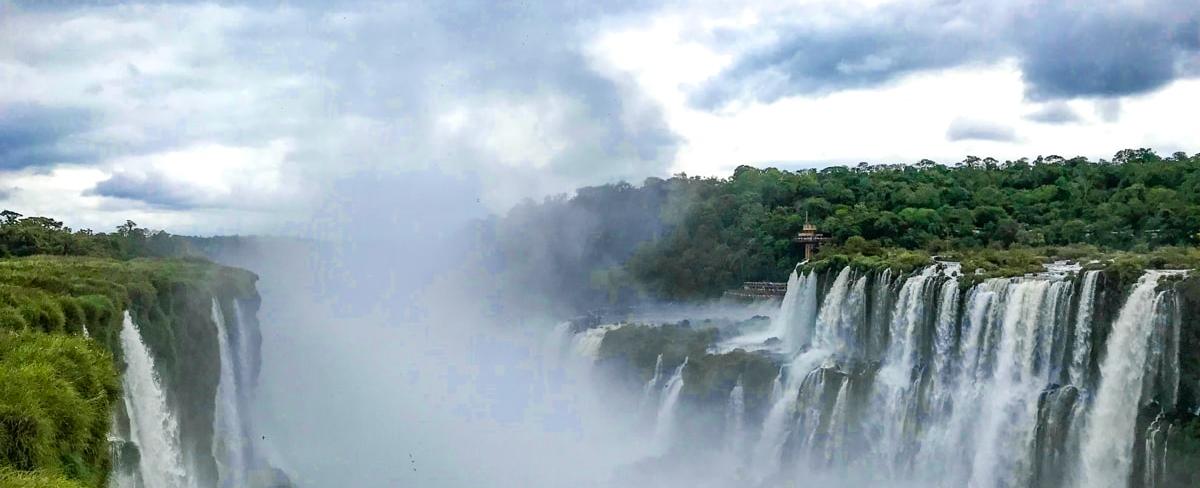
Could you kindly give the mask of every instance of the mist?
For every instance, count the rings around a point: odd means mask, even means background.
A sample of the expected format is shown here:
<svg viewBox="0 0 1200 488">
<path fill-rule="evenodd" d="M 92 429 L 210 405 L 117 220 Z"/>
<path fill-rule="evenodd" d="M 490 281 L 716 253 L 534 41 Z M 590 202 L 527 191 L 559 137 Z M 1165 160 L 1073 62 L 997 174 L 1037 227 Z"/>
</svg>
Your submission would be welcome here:
<svg viewBox="0 0 1200 488">
<path fill-rule="evenodd" d="M 472 187 L 455 178 L 429 172 L 379 179 L 367 177 L 335 183 L 330 213 L 313 218 L 314 238 L 250 238 L 213 249 L 217 261 L 252 270 L 260 276 L 262 357 L 256 412 L 259 435 L 278 464 L 302 486 L 620 486 L 615 477 L 638 462 L 660 454 L 651 445 L 653 430 L 637 415 L 638 398 L 610 382 L 588 361 L 556 342 L 555 325 L 573 317 L 560 306 L 533 309 L 530 303 L 551 303 L 572 293 L 546 297 L 541 289 L 504 281 L 536 278 L 489 270 L 472 234 L 484 221 L 471 196 Z M 539 243 L 534 258 L 557 254 L 577 254 L 600 216 L 575 211 L 577 226 L 571 230 L 530 227 L 527 219 L 520 230 Z M 696 315 L 696 306 L 642 304 L 642 320 L 677 320 Z M 761 309 L 723 310 L 715 315 L 753 315 Z M 657 223 L 657 214 L 623 217 Z M 499 297 L 496 292 L 510 286 L 522 288 Z M 552 264 L 537 268 L 537 272 L 557 273 Z M 561 235 L 562 241 L 549 242 L 538 236 Z"/>
</svg>

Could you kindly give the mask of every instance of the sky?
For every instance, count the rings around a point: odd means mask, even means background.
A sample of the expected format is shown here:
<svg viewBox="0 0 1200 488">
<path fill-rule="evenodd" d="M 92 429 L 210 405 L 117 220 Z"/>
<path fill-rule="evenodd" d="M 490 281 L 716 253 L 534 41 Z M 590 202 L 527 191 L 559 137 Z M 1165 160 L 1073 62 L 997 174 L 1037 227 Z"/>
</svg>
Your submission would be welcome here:
<svg viewBox="0 0 1200 488">
<path fill-rule="evenodd" d="M 741 164 L 795 168 L 870 163 L 912 163 L 926 158 L 951 164 L 969 155 L 1007 159 L 1052 155 L 1108 158 L 1119 149 L 1149 147 L 1163 154 L 1200 152 L 1200 1 L 1002 1 L 590 2 L 329 2 L 157 3 L 0 0 L 0 206 L 26 214 L 54 216 L 72 226 L 107 230 L 127 220 L 177 233 L 305 233 L 367 197 L 379 210 L 469 216 L 503 212 L 517 202 L 591 185 L 677 174 L 725 176 Z"/>
</svg>

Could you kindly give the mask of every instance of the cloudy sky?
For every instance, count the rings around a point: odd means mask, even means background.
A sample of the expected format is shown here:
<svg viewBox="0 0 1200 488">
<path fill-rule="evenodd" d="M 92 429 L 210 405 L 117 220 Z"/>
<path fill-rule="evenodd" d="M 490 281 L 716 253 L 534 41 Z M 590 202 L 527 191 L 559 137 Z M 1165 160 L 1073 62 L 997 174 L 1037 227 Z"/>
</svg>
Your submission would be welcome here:
<svg viewBox="0 0 1200 488">
<path fill-rule="evenodd" d="M 0 207 L 57 217 L 74 226 L 108 229 L 130 217 L 145 226 L 194 233 L 299 232 L 314 218 L 334 216 L 347 199 L 376 194 L 398 208 L 474 208 L 477 213 L 502 211 L 525 196 L 539 197 L 584 185 L 675 174 L 726 175 L 739 164 L 803 167 L 868 162 L 958 161 L 967 155 L 1013 158 L 1046 155 L 1108 157 L 1123 147 L 1150 147 L 1162 153 L 1200 152 L 1200 4 L 1195 0 L 1091 1 L 847 1 L 658 3 L 602 2 L 355 2 L 139 3 L 0 0 Z"/>
</svg>

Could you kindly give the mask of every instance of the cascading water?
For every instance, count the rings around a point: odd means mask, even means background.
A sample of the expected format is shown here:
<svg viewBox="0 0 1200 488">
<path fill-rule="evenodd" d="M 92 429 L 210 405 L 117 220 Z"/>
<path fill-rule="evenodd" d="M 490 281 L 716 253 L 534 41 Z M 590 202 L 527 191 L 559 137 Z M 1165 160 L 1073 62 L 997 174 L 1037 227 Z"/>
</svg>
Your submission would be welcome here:
<svg viewBox="0 0 1200 488">
<path fill-rule="evenodd" d="M 641 407 L 644 409 L 654 401 L 658 385 L 661 381 L 661 375 L 663 355 L 659 354 L 656 359 L 653 374 L 644 387 L 641 403 Z"/>
<path fill-rule="evenodd" d="M 657 413 L 654 438 L 656 446 L 661 450 L 669 448 L 674 433 L 677 420 L 677 409 L 680 395 L 684 385 L 683 373 L 688 363 L 688 358 L 685 358 L 665 384 L 661 396 L 660 405 Z"/>
<path fill-rule="evenodd" d="M 782 366 L 769 387 L 759 372 L 754 414 L 748 412 L 750 390 L 740 375 L 725 399 L 722 450 L 760 486 L 788 485 L 794 479 L 832 480 L 854 486 L 907 486 L 1003 488 L 1100 487 L 1137 486 L 1158 488 L 1169 473 L 1167 446 L 1173 428 L 1168 416 L 1138 423 L 1141 407 L 1173 412 L 1180 399 L 1180 308 L 1172 288 L 1154 290 L 1165 272 L 1149 271 L 1133 287 L 1114 319 L 1100 308 L 1100 297 L 1114 296 L 1107 287 L 1101 292 L 1101 272 L 1057 263 L 1041 273 L 962 284 L 967 278 L 956 263 L 940 263 L 899 276 L 890 270 L 863 272 L 845 268 L 830 274 L 796 273 L 770 331 L 788 336 L 781 348 L 750 349 Z M 664 383 L 661 363 L 643 390 L 643 399 L 657 394 L 656 444 L 667 447 L 680 424 L 676 418 L 685 362 Z M 771 339 L 748 325 L 744 336 L 723 337 L 713 354 L 733 351 L 730 345 L 759 343 Z M 585 355 L 603 336 L 604 331 L 577 333 L 576 348 Z M 744 425 L 746 418 L 762 419 L 758 429 Z"/>
<path fill-rule="evenodd" d="M 247 439 L 243 421 L 241 415 L 239 385 L 235 363 L 235 354 L 231 345 L 224 315 L 216 298 L 212 298 L 211 317 L 216 326 L 221 370 L 217 389 L 213 431 L 213 455 L 217 464 L 219 486 L 223 488 L 231 487 L 235 488 L 245 485 L 248 464 L 246 443 Z"/>
<path fill-rule="evenodd" d="M 1079 387 L 1086 387 L 1090 385 L 1089 378 L 1091 351 L 1093 309 L 1097 282 L 1100 272 L 1093 270 L 1084 273 L 1081 288 L 1081 293 L 1076 315 L 1074 331 L 1073 354 L 1069 369 L 1069 382 Z"/>
<path fill-rule="evenodd" d="M 725 412 L 725 447 L 728 452 L 735 457 L 742 451 L 746 436 L 745 415 L 745 398 L 743 381 L 740 377 L 732 389 L 731 389 Z"/>
<path fill-rule="evenodd" d="M 1101 369 L 1100 384 L 1086 426 L 1087 430 L 1083 437 L 1082 458 L 1079 473 L 1079 488 L 1123 488 L 1127 483 L 1132 469 L 1136 419 L 1143 386 L 1143 378 L 1150 340 L 1157 319 L 1163 317 L 1159 310 L 1163 306 L 1164 293 L 1154 291 L 1163 272 L 1148 271 L 1138 281 L 1114 323 Z"/>
<path fill-rule="evenodd" d="M 166 395 L 154 367 L 153 359 L 130 315 L 126 311 L 120 335 L 120 339 L 127 368 L 122 378 L 125 404 L 128 410 L 131 436 L 140 451 L 139 472 L 145 487 L 182 488 L 189 486 L 189 478 L 184 468 L 177 421 L 168 406 Z"/>
</svg>

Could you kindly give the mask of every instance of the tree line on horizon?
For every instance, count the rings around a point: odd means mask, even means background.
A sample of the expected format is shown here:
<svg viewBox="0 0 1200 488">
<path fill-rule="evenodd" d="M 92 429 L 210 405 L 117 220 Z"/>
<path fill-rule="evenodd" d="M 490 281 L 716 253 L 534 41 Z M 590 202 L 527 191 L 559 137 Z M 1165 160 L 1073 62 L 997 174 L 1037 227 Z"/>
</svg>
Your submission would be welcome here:
<svg viewBox="0 0 1200 488">
<path fill-rule="evenodd" d="M 558 300 L 575 309 L 633 303 L 647 295 L 658 298 L 691 299 L 714 297 L 747 281 L 782 281 L 804 253 L 792 240 L 807 219 L 832 238 L 834 245 L 867 250 L 897 248 L 937 253 L 953 250 L 989 249 L 1002 250 L 1085 244 L 1108 250 L 1146 252 L 1164 246 L 1196 246 L 1200 229 L 1200 154 L 1161 156 L 1148 149 L 1126 149 L 1107 161 L 1053 156 L 1009 161 L 972 157 L 952 166 L 924 160 L 915 164 L 866 164 L 797 170 L 740 166 L 729 177 L 701 177 L 679 174 L 669 178 L 648 178 L 639 186 L 625 182 L 581 188 L 572 195 L 556 195 L 537 202 L 528 199 L 505 214 L 478 221 L 467 238 L 474 241 L 484 272 L 500 283 Z M 99 256 L 117 258 L 198 255 L 188 238 L 140 228 L 131 221 L 108 233 L 72 229 L 49 217 L 27 217 L 7 210 L 0 214 L 0 258 L 44 254 Z"/>
<path fill-rule="evenodd" d="M 558 196 L 537 203 L 529 201 L 484 226 L 495 268 L 534 284 L 545 283 L 544 292 L 552 294 L 571 288 L 570 299 L 580 305 L 629 302 L 636 293 L 671 299 L 711 298 L 746 281 L 782 281 L 804 254 L 792 240 L 808 219 L 838 245 L 849 243 L 860 248 L 900 248 L 935 253 L 967 249 L 1001 250 L 1084 244 L 1102 249 L 1142 252 L 1165 246 L 1196 246 L 1200 229 L 1200 155 L 1176 153 L 1165 158 L 1146 148 L 1118 151 L 1111 160 L 1052 156 L 1006 161 L 971 156 L 952 166 L 924 160 L 915 164 L 836 166 L 820 169 L 787 170 L 739 166 L 730 177 L 699 177 L 680 174 L 668 179 L 649 178 L 640 186 L 620 183 L 580 189 L 574 197 Z"/>
</svg>

